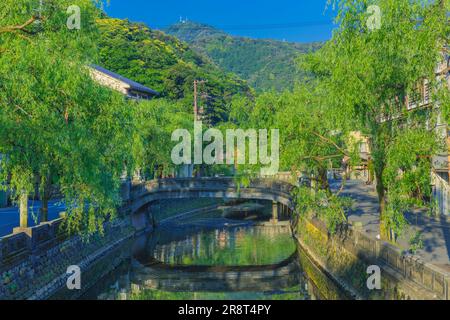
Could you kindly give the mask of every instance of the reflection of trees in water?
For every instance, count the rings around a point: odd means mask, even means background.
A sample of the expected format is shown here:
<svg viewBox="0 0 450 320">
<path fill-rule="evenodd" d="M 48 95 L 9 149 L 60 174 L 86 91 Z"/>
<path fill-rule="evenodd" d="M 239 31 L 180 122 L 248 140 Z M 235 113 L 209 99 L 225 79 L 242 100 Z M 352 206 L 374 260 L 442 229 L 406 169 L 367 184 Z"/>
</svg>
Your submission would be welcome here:
<svg viewBox="0 0 450 320">
<path fill-rule="evenodd" d="M 274 293 L 258 292 L 217 292 L 213 293 L 209 292 L 170 292 L 159 290 L 147 289 L 138 293 L 135 293 L 130 296 L 130 300 L 243 300 L 306 300 L 309 298 L 302 285 L 291 288 L 286 288 L 279 292 Z"/>
<path fill-rule="evenodd" d="M 166 244 L 156 246 L 153 252 L 154 258 L 167 264 L 182 265 L 258 265 L 275 264 L 289 257 L 296 249 L 296 245 L 290 234 L 286 233 L 275 232 L 270 228 L 263 228 L 254 227 L 248 228 L 221 229 L 207 232 L 203 231 L 193 235 L 187 236 L 184 240 L 171 242 Z"/>
</svg>

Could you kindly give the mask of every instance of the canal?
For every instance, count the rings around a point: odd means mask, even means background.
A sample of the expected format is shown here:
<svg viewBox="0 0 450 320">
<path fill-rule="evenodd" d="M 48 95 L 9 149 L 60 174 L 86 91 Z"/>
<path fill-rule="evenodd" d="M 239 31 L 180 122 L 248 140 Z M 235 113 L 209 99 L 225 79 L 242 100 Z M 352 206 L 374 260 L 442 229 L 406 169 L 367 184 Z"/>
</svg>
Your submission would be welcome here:
<svg viewBox="0 0 450 320">
<path fill-rule="evenodd" d="M 271 203 L 260 202 L 221 207 L 211 211 L 188 215 L 161 221 L 153 232 L 137 237 L 130 246 L 130 257 L 117 269 L 99 282 L 83 295 L 81 299 L 165 300 L 206 300 L 210 299 L 231 300 L 249 299 L 254 300 L 306 300 L 345 297 L 331 280 L 327 278 L 321 270 L 312 263 L 293 236 L 288 216 L 276 224 L 270 223 L 271 211 Z"/>
</svg>

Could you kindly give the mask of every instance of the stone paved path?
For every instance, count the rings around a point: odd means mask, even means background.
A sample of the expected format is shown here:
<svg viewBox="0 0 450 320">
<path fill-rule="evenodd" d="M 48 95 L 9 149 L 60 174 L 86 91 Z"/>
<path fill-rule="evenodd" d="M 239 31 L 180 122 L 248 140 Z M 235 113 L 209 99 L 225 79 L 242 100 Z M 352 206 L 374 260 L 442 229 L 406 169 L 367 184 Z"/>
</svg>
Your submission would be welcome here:
<svg viewBox="0 0 450 320">
<path fill-rule="evenodd" d="M 410 225 L 399 240 L 399 246 L 405 249 L 409 249 L 409 239 L 419 230 L 422 234 L 424 248 L 417 251 L 417 255 L 421 257 L 424 261 L 432 263 L 442 268 L 450 271 L 450 220 L 443 217 L 437 218 L 430 218 L 422 211 L 418 210 L 407 214 L 406 217 Z M 349 223 L 361 222 L 363 226 L 363 230 L 372 238 L 376 238 L 379 233 L 379 207 L 376 192 L 374 186 L 368 186 L 364 182 L 357 180 L 351 180 L 347 182 L 342 195 L 350 197 L 355 200 L 354 205 L 349 215 Z M 334 191 L 338 190 L 340 186 L 341 181 L 332 181 L 331 186 Z"/>
</svg>

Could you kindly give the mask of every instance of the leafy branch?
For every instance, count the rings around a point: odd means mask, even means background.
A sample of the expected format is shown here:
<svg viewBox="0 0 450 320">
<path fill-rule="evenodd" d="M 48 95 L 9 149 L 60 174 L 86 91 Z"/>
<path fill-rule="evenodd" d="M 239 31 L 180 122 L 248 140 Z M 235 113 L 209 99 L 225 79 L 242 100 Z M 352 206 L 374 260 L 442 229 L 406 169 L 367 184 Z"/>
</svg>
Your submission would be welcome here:
<svg viewBox="0 0 450 320">
<path fill-rule="evenodd" d="M 42 19 L 34 16 L 32 17 L 24 23 L 20 25 L 10 26 L 8 26 L 0 28 L 0 33 L 4 33 L 20 31 L 29 34 L 33 34 L 29 31 L 25 29 L 36 21 Z"/>
<path fill-rule="evenodd" d="M 319 139 L 328 144 L 330 144 L 333 146 L 344 155 L 348 156 L 350 157 L 349 153 L 344 149 L 337 145 L 335 142 L 328 138 L 316 132 L 312 132 L 312 134 L 318 137 Z"/>
</svg>

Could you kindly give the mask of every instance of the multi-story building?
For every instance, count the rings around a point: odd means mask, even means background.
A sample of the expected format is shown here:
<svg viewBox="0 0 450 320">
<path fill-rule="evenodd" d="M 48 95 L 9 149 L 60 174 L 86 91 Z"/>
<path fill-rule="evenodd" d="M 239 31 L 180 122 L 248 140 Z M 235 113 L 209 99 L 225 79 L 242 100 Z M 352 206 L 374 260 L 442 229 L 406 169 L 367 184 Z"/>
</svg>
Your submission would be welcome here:
<svg viewBox="0 0 450 320">
<path fill-rule="evenodd" d="M 442 118 L 439 101 L 433 101 L 433 97 L 430 84 L 428 80 L 420 81 L 416 89 L 405 98 L 405 104 L 407 112 L 424 112 L 433 117 L 428 117 L 428 119 L 434 118 L 436 120 L 432 124 L 428 121 L 427 125 L 430 129 L 434 129 L 443 146 L 442 150 L 437 154 L 432 157 L 432 165 L 431 180 L 433 191 L 433 197 L 436 207 L 436 213 L 442 215 L 450 216 L 450 187 L 449 183 L 450 177 L 450 132 L 449 124 Z M 370 161 L 370 151 L 368 139 L 359 132 L 353 132 L 350 138 L 359 143 L 359 149 L 361 157 L 361 166 L 352 169 L 359 174 L 359 177 L 367 178 L 367 170 L 368 158 Z M 450 57 L 446 52 L 443 56 L 442 62 L 436 69 L 437 80 L 444 86 L 450 90 Z M 401 111 L 398 116 L 391 116 L 390 118 L 380 117 L 381 122 L 397 120 L 403 116 Z"/>
<path fill-rule="evenodd" d="M 370 148 L 369 143 L 369 139 L 360 132 L 355 130 L 354 132 L 350 132 L 349 137 L 349 145 L 355 145 L 360 158 L 360 162 L 357 166 L 353 166 L 351 169 L 350 179 L 351 178 L 361 179 L 368 182 L 374 182 L 371 179 L 371 175 L 369 171 L 369 164 L 371 160 Z M 348 171 L 351 168 L 347 168 Z M 347 176 L 349 173 L 347 171 Z"/>
<path fill-rule="evenodd" d="M 433 94 L 428 80 L 425 79 L 419 83 L 415 91 L 406 97 L 406 107 L 409 112 L 419 112 L 423 110 L 431 115 L 434 120 L 432 123 L 427 123 L 429 130 L 434 129 L 442 145 L 442 150 L 437 154 L 433 155 L 432 160 L 432 165 L 431 180 L 433 191 L 433 197 L 436 207 L 436 213 L 442 215 L 450 216 L 450 188 L 449 184 L 450 168 L 450 136 L 449 125 L 442 116 L 441 109 L 439 101 L 433 101 Z M 442 58 L 436 69 L 436 79 L 442 88 L 450 90 L 450 57 L 445 49 Z"/>
<path fill-rule="evenodd" d="M 450 134 L 450 128 L 448 123 L 443 119 L 438 101 L 433 107 L 436 111 L 437 118 L 436 129 L 437 134 L 440 138 L 444 147 L 442 151 L 433 157 L 432 182 L 433 190 L 433 194 L 436 204 L 438 213 L 445 215 L 450 216 Z M 438 79 L 442 81 L 441 83 L 450 91 L 450 57 L 448 53 L 444 53 L 442 61 L 437 68 L 436 72 Z"/>
</svg>

